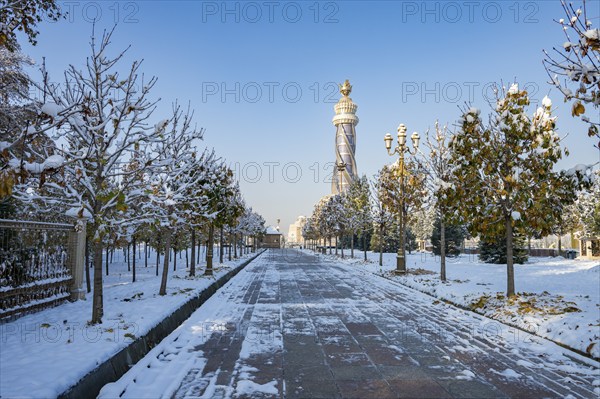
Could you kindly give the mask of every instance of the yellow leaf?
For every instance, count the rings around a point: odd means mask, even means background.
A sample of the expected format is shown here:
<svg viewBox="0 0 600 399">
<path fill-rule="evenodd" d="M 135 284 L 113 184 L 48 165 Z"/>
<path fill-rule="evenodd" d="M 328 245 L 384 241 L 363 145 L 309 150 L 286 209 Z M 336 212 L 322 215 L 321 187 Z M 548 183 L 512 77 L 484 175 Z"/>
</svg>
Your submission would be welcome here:
<svg viewBox="0 0 600 399">
<path fill-rule="evenodd" d="M 574 103 L 572 109 L 572 116 L 579 116 L 585 113 L 585 108 L 583 104 L 580 104 L 582 103 L 578 101 Z"/>
</svg>

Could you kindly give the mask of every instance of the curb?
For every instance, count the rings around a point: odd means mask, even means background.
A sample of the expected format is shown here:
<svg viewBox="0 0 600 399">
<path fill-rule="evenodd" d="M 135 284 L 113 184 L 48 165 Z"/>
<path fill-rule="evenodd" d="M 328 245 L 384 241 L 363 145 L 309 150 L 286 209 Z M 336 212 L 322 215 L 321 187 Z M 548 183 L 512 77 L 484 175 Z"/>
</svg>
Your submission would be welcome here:
<svg viewBox="0 0 600 399">
<path fill-rule="evenodd" d="M 71 399 L 87 397 L 96 397 L 104 385 L 117 380 L 123 375 L 136 363 L 187 319 L 218 290 L 245 267 L 265 251 L 263 250 L 241 264 L 221 277 L 197 295 L 189 300 L 143 335 L 99 365 L 83 377 L 74 385 L 57 397 L 61 399 Z"/>
</svg>

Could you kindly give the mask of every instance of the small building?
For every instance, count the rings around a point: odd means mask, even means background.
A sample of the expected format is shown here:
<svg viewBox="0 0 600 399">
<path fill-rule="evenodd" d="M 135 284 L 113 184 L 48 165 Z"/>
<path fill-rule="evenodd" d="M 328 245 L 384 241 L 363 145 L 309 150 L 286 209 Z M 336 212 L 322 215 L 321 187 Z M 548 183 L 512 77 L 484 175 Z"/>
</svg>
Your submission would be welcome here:
<svg viewBox="0 0 600 399">
<path fill-rule="evenodd" d="M 266 228 L 264 237 L 262 243 L 262 248 L 281 248 L 283 235 L 274 227 L 270 226 Z"/>
<path fill-rule="evenodd" d="M 303 228 L 306 223 L 306 216 L 299 216 L 295 222 L 289 226 L 288 237 L 286 242 L 286 246 L 291 246 L 289 247 L 298 246 L 305 246 L 304 239 L 302 232 Z"/>
</svg>

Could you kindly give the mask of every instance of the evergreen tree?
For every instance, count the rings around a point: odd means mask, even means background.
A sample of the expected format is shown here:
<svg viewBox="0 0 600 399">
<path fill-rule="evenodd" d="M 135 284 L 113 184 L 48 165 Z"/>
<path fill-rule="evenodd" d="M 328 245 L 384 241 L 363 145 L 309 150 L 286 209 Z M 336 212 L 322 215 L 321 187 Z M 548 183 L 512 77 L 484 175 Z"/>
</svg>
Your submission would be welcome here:
<svg viewBox="0 0 600 399">
<path fill-rule="evenodd" d="M 480 237 L 479 248 L 480 251 L 479 258 L 483 263 L 500 264 L 507 264 L 506 249 L 506 240 L 504 234 L 496 235 L 489 235 L 483 235 Z M 526 246 L 527 246 L 525 237 L 520 232 L 515 232 L 513 239 L 513 261 L 517 264 L 524 264 L 528 259 L 528 252 Z"/>
<path fill-rule="evenodd" d="M 455 225 L 445 225 L 445 256 L 454 257 L 460 255 L 462 243 L 466 235 L 466 230 L 463 226 Z M 435 221 L 433 230 L 431 236 L 431 240 L 433 247 L 433 253 L 439 256 L 441 253 L 441 221 L 439 217 Z"/>
</svg>

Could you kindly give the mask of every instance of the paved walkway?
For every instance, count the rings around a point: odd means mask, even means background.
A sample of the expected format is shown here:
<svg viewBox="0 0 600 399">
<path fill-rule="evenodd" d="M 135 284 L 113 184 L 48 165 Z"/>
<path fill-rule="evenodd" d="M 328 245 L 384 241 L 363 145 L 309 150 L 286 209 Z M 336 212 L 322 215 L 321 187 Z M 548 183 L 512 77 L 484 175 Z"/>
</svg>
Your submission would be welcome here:
<svg viewBox="0 0 600 399">
<path fill-rule="evenodd" d="M 229 304 L 229 316 L 210 318 L 212 324 L 204 326 L 205 337 L 187 346 L 202 359 L 186 370 L 173 398 L 204 397 L 367 398 L 494 398 L 507 397 L 530 398 L 596 398 L 600 390 L 598 369 L 576 363 L 561 354 L 557 346 L 544 340 L 511 330 L 506 326 L 453 307 L 364 271 L 358 266 L 351 267 L 323 261 L 318 257 L 295 251 L 272 250 L 242 272 L 221 291 L 219 302 Z"/>
</svg>

